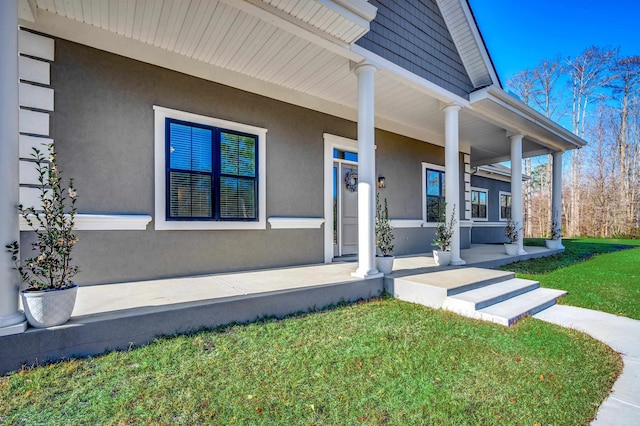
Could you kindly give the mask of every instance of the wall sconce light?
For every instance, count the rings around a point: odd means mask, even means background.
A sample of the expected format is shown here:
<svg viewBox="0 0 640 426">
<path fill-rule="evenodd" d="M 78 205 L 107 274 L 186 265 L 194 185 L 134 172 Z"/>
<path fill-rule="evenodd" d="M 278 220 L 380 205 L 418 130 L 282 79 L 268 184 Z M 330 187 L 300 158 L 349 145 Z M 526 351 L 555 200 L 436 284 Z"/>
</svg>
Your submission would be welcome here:
<svg viewBox="0 0 640 426">
<path fill-rule="evenodd" d="M 379 176 L 377 180 L 378 188 L 383 189 L 381 188 L 386 188 L 386 181 L 384 176 Z"/>
</svg>

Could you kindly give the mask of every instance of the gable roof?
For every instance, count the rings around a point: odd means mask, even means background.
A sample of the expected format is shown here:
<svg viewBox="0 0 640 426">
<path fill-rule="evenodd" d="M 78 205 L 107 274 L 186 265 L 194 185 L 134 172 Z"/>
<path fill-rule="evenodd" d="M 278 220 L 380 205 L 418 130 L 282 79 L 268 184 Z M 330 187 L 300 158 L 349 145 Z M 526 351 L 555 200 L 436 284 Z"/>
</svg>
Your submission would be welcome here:
<svg viewBox="0 0 640 426">
<path fill-rule="evenodd" d="M 451 35 L 461 58 L 464 66 L 475 89 L 492 85 L 502 86 L 494 66 L 467 0 L 436 0 Z"/>
</svg>

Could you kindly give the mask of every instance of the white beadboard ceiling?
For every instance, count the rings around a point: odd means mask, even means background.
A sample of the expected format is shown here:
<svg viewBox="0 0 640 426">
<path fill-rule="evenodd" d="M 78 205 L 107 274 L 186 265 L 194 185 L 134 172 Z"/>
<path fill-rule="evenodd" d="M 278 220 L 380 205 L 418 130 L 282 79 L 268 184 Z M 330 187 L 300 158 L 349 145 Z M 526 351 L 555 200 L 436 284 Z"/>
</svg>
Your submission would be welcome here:
<svg viewBox="0 0 640 426">
<path fill-rule="evenodd" d="M 375 16 L 375 8 L 362 0 L 77 0 L 34 0 L 37 7 L 33 29 L 99 47 L 93 27 L 104 30 L 98 38 L 121 36 L 122 44 L 130 40 L 134 45 L 133 52 L 142 43 L 211 67 L 213 76 L 220 69 L 283 88 L 293 94 L 285 100 L 297 104 L 295 93 L 310 99 L 319 99 L 337 107 L 335 111 L 357 111 L 357 79 L 352 70 L 352 60 L 359 58 L 348 46 L 368 31 L 368 20 Z M 415 83 L 406 80 L 388 70 L 379 70 L 375 76 L 376 126 L 440 145 L 444 142 L 444 114 L 439 100 L 416 88 Z M 460 113 L 461 146 L 468 152 L 479 154 L 472 162 L 508 156 L 509 144 L 504 128 L 464 109 Z M 73 38 L 60 17 L 84 24 L 73 26 Z M 347 4 L 360 6 L 355 12 L 343 8 Z M 129 55 L 137 59 L 145 60 L 144 56 Z M 38 20 L 50 22 L 38 26 Z M 354 119 L 355 113 L 347 118 Z"/>
</svg>

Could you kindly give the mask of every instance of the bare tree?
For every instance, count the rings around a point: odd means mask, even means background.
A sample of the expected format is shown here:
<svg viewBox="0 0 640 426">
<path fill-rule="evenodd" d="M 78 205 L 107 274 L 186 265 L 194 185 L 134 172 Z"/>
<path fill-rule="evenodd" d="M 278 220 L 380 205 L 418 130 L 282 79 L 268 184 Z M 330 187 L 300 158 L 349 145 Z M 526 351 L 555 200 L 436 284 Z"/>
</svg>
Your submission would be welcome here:
<svg viewBox="0 0 640 426">
<path fill-rule="evenodd" d="M 602 94 L 602 88 L 611 80 L 610 67 L 613 59 L 617 54 L 617 49 L 610 49 L 593 46 L 588 48 L 575 58 L 569 58 L 566 62 L 566 68 L 570 79 L 569 84 L 572 90 L 571 109 L 572 131 L 583 139 L 585 135 L 585 120 L 590 104 L 598 99 Z M 580 199 L 581 173 L 583 159 L 581 149 L 572 150 L 571 163 L 570 194 L 571 192 L 568 226 L 568 235 L 580 235 Z"/>
<path fill-rule="evenodd" d="M 618 193 L 620 198 L 625 204 L 625 228 L 624 233 L 638 233 L 639 200 L 638 193 L 638 152 L 640 148 L 640 140 L 638 140 L 638 124 L 637 119 L 639 107 L 638 102 L 640 91 L 640 56 L 618 58 L 612 68 L 613 78 L 611 85 L 615 99 L 619 100 L 619 112 L 616 153 L 619 161 L 619 180 Z"/>
</svg>

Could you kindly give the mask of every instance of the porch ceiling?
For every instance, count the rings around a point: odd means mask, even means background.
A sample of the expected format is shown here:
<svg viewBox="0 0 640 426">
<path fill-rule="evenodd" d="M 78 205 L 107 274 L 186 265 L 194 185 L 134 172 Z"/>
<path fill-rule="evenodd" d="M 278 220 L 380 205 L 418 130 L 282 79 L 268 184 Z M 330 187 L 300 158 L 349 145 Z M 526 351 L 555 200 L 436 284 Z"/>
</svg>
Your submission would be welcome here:
<svg viewBox="0 0 640 426">
<path fill-rule="evenodd" d="M 350 67 L 364 59 L 361 50 L 351 47 L 352 43 L 367 32 L 369 22 L 375 15 L 375 8 L 363 0 L 196 0 L 174 1 L 158 0 L 98 1 L 76 0 L 23 0 L 36 8 L 22 8 L 20 24 L 25 27 L 122 55 L 229 85 L 352 120 L 357 119 L 357 78 Z M 383 67 L 376 75 L 375 92 L 376 127 L 439 145 L 444 145 L 444 114 L 441 109 L 448 100 L 441 93 L 431 92 L 421 83 L 398 75 L 397 69 Z M 473 163 L 482 164 L 498 161 L 509 154 L 509 144 L 503 123 L 483 117 L 483 112 L 463 108 L 460 117 L 460 143 L 462 151 L 471 152 Z M 525 139 L 525 156 L 543 149 L 536 141 Z"/>
</svg>

